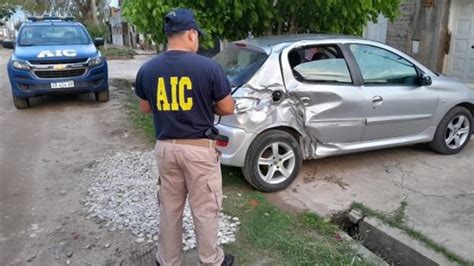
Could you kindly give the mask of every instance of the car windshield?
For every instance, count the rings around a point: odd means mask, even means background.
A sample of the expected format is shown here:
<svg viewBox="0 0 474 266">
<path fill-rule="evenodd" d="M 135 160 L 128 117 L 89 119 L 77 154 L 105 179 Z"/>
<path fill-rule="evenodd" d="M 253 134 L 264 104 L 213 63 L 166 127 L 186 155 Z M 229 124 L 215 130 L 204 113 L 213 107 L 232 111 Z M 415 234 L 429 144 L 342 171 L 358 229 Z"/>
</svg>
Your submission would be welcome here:
<svg viewBox="0 0 474 266">
<path fill-rule="evenodd" d="M 216 61 L 222 66 L 224 70 L 226 75 L 230 82 L 232 87 L 237 87 L 243 84 L 249 80 L 263 64 L 268 56 L 265 53 L 253 50 L 243 47 L 231 45 L 218 54 L 213 58 Z"/>
<path fill-rule="evenodd" d="M 74 45 L 87 44 L 91 43 L 90 39 L 85 31 L 81 26 L 75 25 L 50 25 L 46 26 L 27 26 L 23 28 L 20 34 L 19 39 L 19 46 L 31 46 L 54 45 Z"/>
</svg>

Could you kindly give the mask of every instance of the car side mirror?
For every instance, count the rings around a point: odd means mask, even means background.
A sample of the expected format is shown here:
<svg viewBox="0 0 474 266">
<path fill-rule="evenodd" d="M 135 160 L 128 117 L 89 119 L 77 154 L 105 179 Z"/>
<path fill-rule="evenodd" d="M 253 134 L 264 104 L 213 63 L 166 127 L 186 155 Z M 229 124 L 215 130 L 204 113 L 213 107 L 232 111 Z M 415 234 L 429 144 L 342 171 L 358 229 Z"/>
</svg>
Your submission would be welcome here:
<svg viewBox="0 0 474 266">
<path fill-rule="evenodd" d="M 15 42 L 10 40 L 4 40 L 2 44 L 3 48 L 8 49 L 14 49 L 15 45 Z"/>
<path fill-rule="evenodd" d="M 105 42 L 104 43 L 104 38 L 95 38 L 94 41 L 94 45 L 98 47 L 101 46 L 103 46 Z"/>
<path fill-rule="evenodd" d="M 432 84 L 432 80 L 431 76 L 428 75 L 424 73 L 422 73 L 419 78 L 420 85 L 423 86 L 428 86 Z"/>
</svg>

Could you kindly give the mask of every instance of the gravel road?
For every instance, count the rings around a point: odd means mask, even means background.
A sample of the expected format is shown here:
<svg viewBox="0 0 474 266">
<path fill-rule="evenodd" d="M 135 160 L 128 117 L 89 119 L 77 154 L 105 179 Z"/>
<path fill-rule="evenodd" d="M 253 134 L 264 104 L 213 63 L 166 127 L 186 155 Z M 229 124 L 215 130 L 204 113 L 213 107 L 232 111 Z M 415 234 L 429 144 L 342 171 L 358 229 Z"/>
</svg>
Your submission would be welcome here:
<svg viewBox="0 0 474 266">
<path fill-rule="evenodd" d="M 88 191 L 100 175 L 102 163 L 107 156 L 113 156 L 119 152 L 126 154 L 148 151 L 152 148 L 144 143 L 139 137 L 135 136 L 123 110 L 120 100 L 126 97 L 126 91 L 111 87 L 111 100 L 106 103 L 97 103 L 92 95 L 70 95 L 41 97 L 31 101 L 32 107 L 24 110 L 16 110 L 13 106 L 6 71 L 6 65 L 10 52 L 0 48 L 0 207 L 0 265 L 127 265 L 149 265 L 154 243 L 144 236 L 144 241 L 137 240 L 137 236 L 126 230 L 112 231 L 105 226 L 106 222 L 97 223 L 97 219 L 87 219 L 87 210 L 86 206 Z"/>
</svg>

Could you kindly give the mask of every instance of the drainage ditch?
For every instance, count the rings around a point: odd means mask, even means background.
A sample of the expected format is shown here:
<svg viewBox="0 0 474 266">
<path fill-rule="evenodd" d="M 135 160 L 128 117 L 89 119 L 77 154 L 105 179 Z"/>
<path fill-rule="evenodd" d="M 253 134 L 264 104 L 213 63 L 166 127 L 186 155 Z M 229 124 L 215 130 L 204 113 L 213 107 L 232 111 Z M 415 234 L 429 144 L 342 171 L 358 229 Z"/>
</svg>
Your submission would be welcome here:
<svg viewBox="0 0 474 266">
<path fill-rule="evenodd" d="M 339 226 L 345 232 L 351 237 L 390 265 L 449 265 L 454 264 L 441 255 L 429 249 L 417 241 L 411 238 L 401 230 L 390 226 L 375 218 L 363 215 L 359 210 L 354 209 L 349 211 L 344 212 L 332 217 L 332 222 Z"/>
</svg>

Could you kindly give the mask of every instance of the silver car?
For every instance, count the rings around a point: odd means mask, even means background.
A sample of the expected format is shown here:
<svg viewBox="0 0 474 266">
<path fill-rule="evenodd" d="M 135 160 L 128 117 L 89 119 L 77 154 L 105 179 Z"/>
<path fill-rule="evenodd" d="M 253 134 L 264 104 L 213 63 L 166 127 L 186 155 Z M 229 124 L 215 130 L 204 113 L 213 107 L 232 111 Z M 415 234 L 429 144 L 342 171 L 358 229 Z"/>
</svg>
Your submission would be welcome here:
<svg viewBox="0 0 474 266">
<path fill-rule="evenodd" d="M 216 118 L 216 126 L 221 134 L 230 137 L 228 142 L 218 141 L 222 155 L 221 162 L 225 165 L 241 167 L 246 180 L 258 190 L 270 192 L 284 189 L 296 178 L 303 160 L 418 143 L 428 143 L 432 149 L 441 154 L 453 154 L 461 151 L 470 140 L 474 108 L 474 90 L 459 80 L 433 72 L 409 56 L 387 45 L 355 37 L 332 35 L 289 35 L 249 39 L 232 43 L 214 58 L 224 69 L 232 85 L 236 108 L 234 115 Z"/>
</svg>

